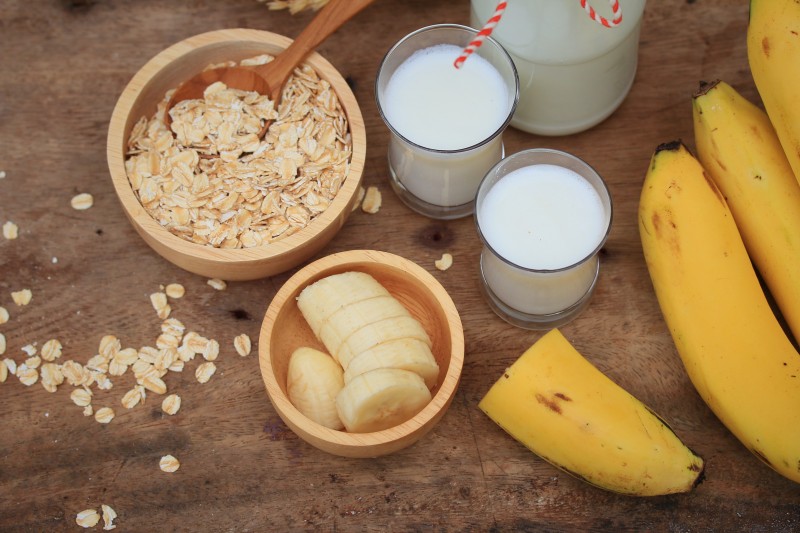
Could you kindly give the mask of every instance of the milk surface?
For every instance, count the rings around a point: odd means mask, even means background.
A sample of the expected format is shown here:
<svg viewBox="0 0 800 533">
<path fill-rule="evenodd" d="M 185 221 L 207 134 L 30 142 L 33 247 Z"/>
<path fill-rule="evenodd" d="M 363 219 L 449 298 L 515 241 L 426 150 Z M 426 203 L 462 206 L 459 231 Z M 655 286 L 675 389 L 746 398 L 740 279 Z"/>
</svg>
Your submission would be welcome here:
<svg viewBox="0 0 800 533">
<path fill-rule="evenodd" d="M 508 117 L 511 103 L 508 98 L 509 90 L 500 74 L 487 60 L 474 53 L 458 70 L 453 65 L 454 60 L 461 54 L 462 48 L 455 45 L 441 44 L 417 51 L 402 63 L 392 75 L 386 87 L 383 100 L 385 116 L 398 133 L 414 143 L 427 148 L 438 150 L 453 150 L 466 148 L 482 142 L 498 130 Z"/>
<path fill-rule="evenodd" d="M 515 170 L 500 179 L 487 194 L 481 206 L 479 224 L 485 239 L 498 254 L 515 264 L 526 268 L 549 270 L 570 266 L 589 256 L 604 238 L 607 217 L 600 196 L 590 183 L 574 171 L 552 164 L 536 164 Z"/>
</svg>

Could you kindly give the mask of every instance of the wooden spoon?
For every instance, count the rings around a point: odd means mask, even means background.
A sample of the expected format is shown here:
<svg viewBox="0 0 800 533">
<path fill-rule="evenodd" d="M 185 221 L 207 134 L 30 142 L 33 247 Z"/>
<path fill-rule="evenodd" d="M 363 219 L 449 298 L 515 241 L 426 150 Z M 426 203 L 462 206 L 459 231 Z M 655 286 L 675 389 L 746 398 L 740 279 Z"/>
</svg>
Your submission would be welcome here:
<svg viewBox="0 0 800 533">
<path fill-rule="evenodd" d="M 267 96 L 274 102 L 277 110 L 284 85 L 294 70 L 305 58 L 313 50 L 347 21 L 370 4 L 374 0 L 331 0 L 312 20 L 288 48 L 279 54 L 269 63 L 252 67 L 225 67 L 203 71 L 180 85 L 175 91 L 167 105 L 164 119 L 167 126 L 171 124 L 170 110 L 174 105 L 183 100 L 203 98 L 204 91 L 211 84 L 220 81 L 232 88 L 249 91 L 254 91 Z M 266 123 L 260 133 L 262 137 L 268 128 Z"/>
</svg>

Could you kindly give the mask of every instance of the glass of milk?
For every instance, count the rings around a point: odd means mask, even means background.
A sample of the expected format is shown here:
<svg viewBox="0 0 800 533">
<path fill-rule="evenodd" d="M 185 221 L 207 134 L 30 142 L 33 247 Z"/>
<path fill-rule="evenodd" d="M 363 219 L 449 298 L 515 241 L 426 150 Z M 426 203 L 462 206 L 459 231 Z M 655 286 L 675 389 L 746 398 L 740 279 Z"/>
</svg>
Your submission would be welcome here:
<svg viewBox="0 0 800 533">
<path fill-rule="evenodd" d="M 567 135 L 588 129 L 611 115 L 623 101 L 632 86 L 637 68 L 639 35 L 646 0 L 620 0 L 623 21 L 616 27 L 606 27 L 592 20 L 577 0 L 526 0 L 509 3 L 503 16 L 491 34 L 511 55 L 518 71 L 520 82 L 520 100 L 511 124 L 518 129 L 541 135 Z M 471 0 L 471 24 L 481 26 L 493 13 L 498 0 Z M 610 20 L 613 14 L 606 0 L 592 0 L 592 4 L 599 14 Z"/>
<path fill-rule="evenodd" d="M 431 218 L 451 219 L 473 214 L 475 196 L 479 183 L 488 170 L 504 156 L 502 133 L 510 121 L 518 100 L 518 80 L 513 61 L 503 47 L 489 37 L 457 70 L 453 63 L 478 30 L 452 24 L 441 24 L 423 28 L 408 35 L 395 44 L 384 57 L 378 72 L 375 89 L 378 109 L 390 132 L 388 159 L 392 188 L 404 203 L 414 210 Z"/>
<path fill-rule="evenodd" d="M 483 243 L 480 264 L 482 290 L 491 308 L 501 317 L 512 324 L 529 329 L 547 329 L 563 324 L 575 317 L 589 301 L 599 275 L 599 251 L 605 242 L 611 227 L 612 205 L 610 194 L 603 180 L 595 170 L 581 159 L 565 152 L 548 149 L 529 149 L 506 157 L 490 170 L 481 183 L 477 193 L 475 216 L 478 233 Z"/>
</svg>

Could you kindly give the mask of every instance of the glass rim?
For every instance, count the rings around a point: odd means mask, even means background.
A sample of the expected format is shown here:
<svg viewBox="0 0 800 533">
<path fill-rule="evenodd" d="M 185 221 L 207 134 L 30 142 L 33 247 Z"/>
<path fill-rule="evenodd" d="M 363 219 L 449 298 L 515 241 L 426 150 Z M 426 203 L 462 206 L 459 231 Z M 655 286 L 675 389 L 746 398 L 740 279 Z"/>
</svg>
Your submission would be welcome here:
<svg viewBox="0 0 800 533">
<path fill-rule="evenodd" d="M 408 34 L 394 44 L 384 55 L 379 65 L 374 85 L 375 99 L 380 117 L 393 134 L 403 141 L 412 146 L 430 152 L 444 154 L 457 154 L 467 152 L 478 148 L 492 141 L 506 129 L 511 121 L 518 105 L 520 92 L 519 85 L 519 76 L 513 60 L 507 50 L 496 40 L 489 35 L 485 40 L 496 46 L 508 61 L 514 78 L 514 97 L 507 116 L 501 125 L 491 134 L 481 141 L 465 148 L 451 149 L 436 149 L 425 146 L 410 140 L 405 136 L 398 132 L 385 115 L 381 102 L 379 88 L 380 74 L 388 58 L 400 45 L 419 34 L 439 29 L 452 29 L 461 30 L 473 34 L 477 34 L 479 30 L 461 24 L 449 23 L 441 23 L 423 27 Z"/>
<path fill-rule="evenodd" d="M 491 168 L 482 179 L 478 187 L 475 200 L 474 218 L 478 236 L 485 247 L 496 257 L 508 265 L 521 271 L 542 274 L 549 274 L 563 272 L 573 269 L 585 263 L 598 254 L 605 244 L 611 231 L 613 216 L 613 201 L 607 183 L 596 169 L 581 158 L 565 151 L 547 148 L 532 148 L 517 152 L 502 159 Z M 496 174 L 500 167 L 517 157 L 531 153 L 544 153 L 553 154 L 575 160 L 584 165 L 596 175 L 606 194 L 609 207 L 606 228 L 598 244 L 585 256 L 579 260 L 566 266 L 552 269 L 534 268 L 522 266 L 508 259 L 492 247 L 481 230 L 479 216 L 479 206 L 478 197 L 490 178 Z"/>
</svg>

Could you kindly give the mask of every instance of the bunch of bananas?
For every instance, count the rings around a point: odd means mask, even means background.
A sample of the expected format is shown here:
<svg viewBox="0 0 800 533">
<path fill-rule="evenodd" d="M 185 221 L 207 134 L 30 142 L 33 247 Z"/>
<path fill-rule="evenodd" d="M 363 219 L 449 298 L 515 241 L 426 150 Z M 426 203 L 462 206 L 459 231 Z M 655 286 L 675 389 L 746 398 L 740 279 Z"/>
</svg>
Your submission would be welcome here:
<svg viewBox="0 0 800 533">
<path fill-rule="evenodd" d="M 639 207 L 639 228 L 646 262 L 662 312 L 690 379 L 705 402 L 729 430 L 762 461 L 787 478 L 800 483 L 800 356 L 772 309 L 753 266 L 759 271 L 795 339 L 800 339 L 800 112 L 797 106 L 800 84 L 790 81 L 800 76 L 800 3 L 792 0 L 752 0 L 747 43 L 751 71 L 766 109 L 766 114 L 722 81 L 702 85 L 693 98 L 694 129 L 697 159 L 678 141 L 657 147 L 646 174 Z"/>
</svg>

